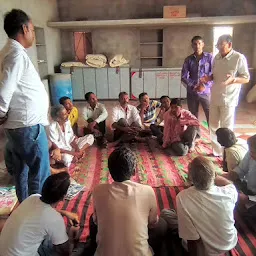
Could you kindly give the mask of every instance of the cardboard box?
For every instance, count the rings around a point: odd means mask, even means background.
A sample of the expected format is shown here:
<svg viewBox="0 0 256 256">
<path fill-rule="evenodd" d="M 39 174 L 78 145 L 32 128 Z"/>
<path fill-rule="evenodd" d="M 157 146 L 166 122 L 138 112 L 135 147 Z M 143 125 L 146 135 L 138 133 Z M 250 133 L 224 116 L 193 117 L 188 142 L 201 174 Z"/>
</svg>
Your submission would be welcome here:
<svg viewBox="0 0 256 256">
<path fill-rule="evenodd" d="M 164 6 L 163 11 L 163 18 L 185 18 L 186 16 L 186 6 L 184 5 L 179 5 L 175 6 Z"/>
</svg>

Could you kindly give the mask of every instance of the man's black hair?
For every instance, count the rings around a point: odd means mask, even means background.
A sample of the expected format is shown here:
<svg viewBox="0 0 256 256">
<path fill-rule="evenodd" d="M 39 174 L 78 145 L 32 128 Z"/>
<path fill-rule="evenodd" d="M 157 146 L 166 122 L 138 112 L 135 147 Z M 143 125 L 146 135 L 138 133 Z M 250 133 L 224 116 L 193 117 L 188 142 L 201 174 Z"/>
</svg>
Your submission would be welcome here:
<svg viewBox="0 0 256 256">
<path fill-rule="evenodd" d="M 163 95 L 162 97 L 161 95 L 160 101 L 164 99 L 165 98 L 169 98 L 167 99 L 171 100 L 169 96 L 165 95 Z"/>
<path fill-rule="evenodd" d="M 59 103 L 62 105 L 64 105 L 65 101 L 69 99 L 70 101 L 70 98 L 66 96 L 64 96 L 59 99 Z"/>
<path fill-rule="evenodd" d="M 70 177 L 68 173 L 66 172 L 60 172 L 60 173 L 49 176 L 45 181 L 43 185 L 42 192 L 41 201 L 42 201 L 47 204 L 52 204 L 56 203 L 64 198 L 70 185 Z"/>
<path fill-rule="evenodd" d="M 19 9 L 12 9 L 11 11 L 5 14 L 4 21 L 4 29 L 8 37 L 12 39 L 16 39 L 16 38 L 19 33 L 23 33 L 23 25 L 26 25 L 28 28 L 28 23 L 29 23 L 31 19 L 30 18 L 25 12 Z"/>
<path fill-rule="evenodd" d="M 227 128 L 221 128 L 217 129 L 216 133 L 218 141 L 223 147 L 228 148 L 234 145 L 237 141 L 237 139 L 234 132 L 231 130 Z"/>
<path fill-rule="evenodd" d="M 118 97 L 120 100 L 121 96 L 128 95 L 128 93 L 123 91 L 119 93 Z"/>
<path fill-rule="evenodd" d="M 182 107 L 181 99 L 177 98 L 175 98 L 171 100 L 171 105 L 176 105 Z"/>
<path fill-rule="evenodd" d="M 87 92 L 84 97 L 85 97 L 85 100 L 88 101 L 89 101 L 90 97 L 91 94 L 95 94 L 92 92 Z"/>
<path fill-rule="evenodd" d="M 198 36 L 194 36 L 191 40 L 191 44 L 192 43 L 195 41 L 200 40 L 204 42 L 204 41 L 202 37 L 197 35 Z"/>
<path fill-rule="evenodd" d="M 145 95 L 149 95 L 145 92 L 143 92 L 139 94 L 139 100 L 141 100 Z"/>
<path fill-rule="evenodd" d="M 108 167 L 111 175 L 115 182 L 122 182 L 126 180 L 129 180 L 135 173 L 137 162 L 135 154 L 133 153 L 131 149 L 125 146 L 123 146 L 114 150 L 110 155 L 108 159 Z"/>
</svg>

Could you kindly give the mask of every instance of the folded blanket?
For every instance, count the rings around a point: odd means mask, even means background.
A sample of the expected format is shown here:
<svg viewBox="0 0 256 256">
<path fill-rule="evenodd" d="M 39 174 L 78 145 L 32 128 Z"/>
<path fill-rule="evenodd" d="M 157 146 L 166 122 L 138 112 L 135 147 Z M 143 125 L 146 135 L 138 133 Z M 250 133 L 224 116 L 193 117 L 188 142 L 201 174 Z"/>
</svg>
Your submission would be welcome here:
<svg viewBox="0 0 256 256">
<path fill-rule="evenodd" d="M 117 67 L 128 63 L 129 61 L 124 58 L 122 54 L 117 54 L 119 55 L 116 55 L 112 58 L 110 59 L 109 64 L 110 67 Z"/>
<path fill-rule="evenodd" d="M 107 63 L 107 59 L 106 56 L 105 56 L 101 54 L 88 54 L 86 57 L 86 64 L 92 67 L 99 68 L 105 67 Z"/>
<path fill-rule="evenodd" d="M 111 67 L 117 67 L 128 63 L 129 61 L 124 58 L 122 54 L 118 54 L 116 55 L 112 58 L 110 58 L 109 65 Z"/>
<path fill-rule="evenodd" d="M 72 62 L 73 61 L 69 62 L 65 62 L 61 63 L 61 67 L 85 67 L 86 65 L 84 63 L 80 62 L 74 62 L 76 61 Z"/>
</svg>

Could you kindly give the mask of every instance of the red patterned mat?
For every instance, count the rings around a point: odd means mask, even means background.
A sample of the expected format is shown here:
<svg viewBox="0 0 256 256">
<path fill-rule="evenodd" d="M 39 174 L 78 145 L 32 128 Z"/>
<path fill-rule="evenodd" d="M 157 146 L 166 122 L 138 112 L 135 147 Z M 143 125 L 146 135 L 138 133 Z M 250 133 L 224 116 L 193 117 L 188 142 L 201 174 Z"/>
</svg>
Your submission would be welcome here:
<svg viewBox="0 0 256 256">
<path fill-rule="evenodd" d="M 242 218 L 238 210 L 235 211 L 236 227 L 238 231 L 238 243 L 235 249 L 231 250 L 231 255 L 234 256 L 238 255 L 243 256 L 251 256 L 256 255 L 256 227 L 255 222 L 249 219 Z M 76 198 L 72 200 L 59 203 L 58 209 L 68 210 L 73 212 L 77 212 L 80 217 L 81 224 L 80 233 L 80 241 L 84 242 L 89 234 L 89 218 L 93 212 L 92 197 L 91 191 L 86 191 L 80 193 Z M 159 187 L 154 189 L 158 203 L 159 211 L 165 208 L 170 209 L 176 209 L 176 195 L 182 190 L 186 187 Z"/>
<path fill-rule="evenodd" d="M 203 155 L 209 157 L 214 163 L 216 167 L 216 171 L 221 171 L 221 159 L 211 156 L 212 151 L 210 143 L 208 130 L 202 126 L 201 129 L 201 138 L 196 145 L 196 149 L 194 152 L 182 157 L 171 156 L 162 150 L 157 141 L 153 139 L 149 139 L 147 143 L 128 144 L 136 154 L 138 162 L 137 172 L 133 179 L 135 181 L 143 184 L 147 184 L 153 187 L 170 186 L 182 186 L 186 185 L 187 177 L 187 166 L 192 159 L 199 155 Z M 83 184 L 90 190 L 96 185 L 100 183 L 105 183 L 112 182 L 107 165 L 107 160 L 109 155 L 113 150 L 113 148 L 108 149 L 100 149 L 95 146 L 89 148 L 81 162 L 76 165 L 80 167 L 80 172 L 74 172 L 74 166 L 71 166 L 70 171 L 71 175 L 78 183 Z"/>
</svg>

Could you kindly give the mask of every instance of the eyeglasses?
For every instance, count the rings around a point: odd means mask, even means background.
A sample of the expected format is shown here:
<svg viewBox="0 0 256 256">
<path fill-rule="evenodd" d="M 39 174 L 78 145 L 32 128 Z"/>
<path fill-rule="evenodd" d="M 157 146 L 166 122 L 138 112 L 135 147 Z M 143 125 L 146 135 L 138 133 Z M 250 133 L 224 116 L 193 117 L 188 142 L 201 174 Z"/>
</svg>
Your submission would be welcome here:
<svg viewBox="0 0 256 256">
<path fill-rule="evenodd" d="M 229 42 L 220 42 L 222 43 L 217 43 L 215 46 L 217 49 L 226 45 L 227 44 L 229 44 Z"/>
</svg>

